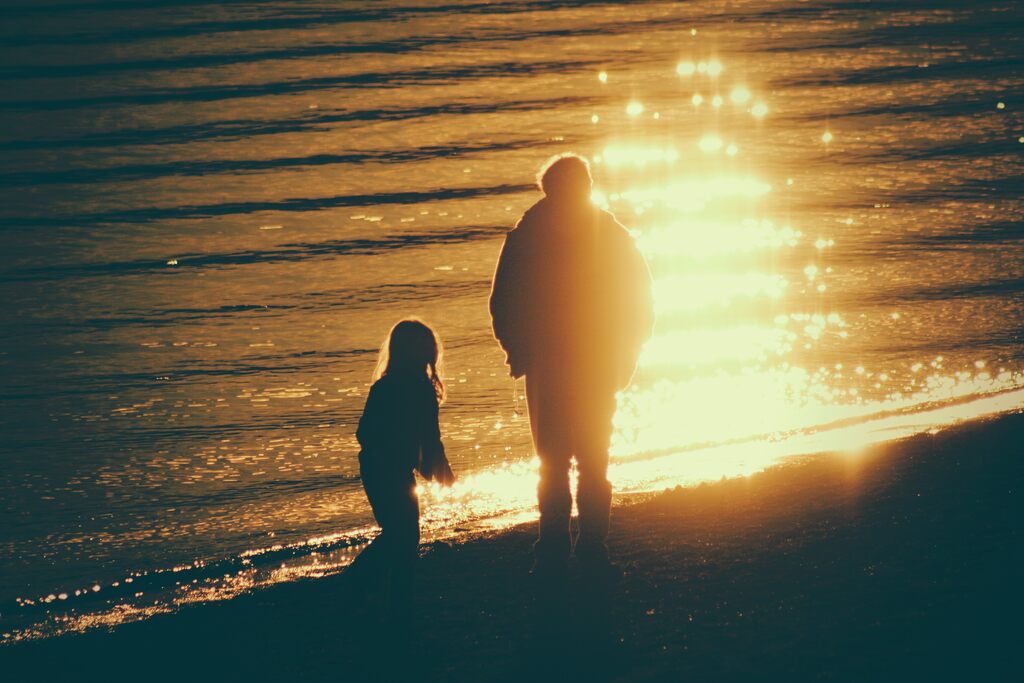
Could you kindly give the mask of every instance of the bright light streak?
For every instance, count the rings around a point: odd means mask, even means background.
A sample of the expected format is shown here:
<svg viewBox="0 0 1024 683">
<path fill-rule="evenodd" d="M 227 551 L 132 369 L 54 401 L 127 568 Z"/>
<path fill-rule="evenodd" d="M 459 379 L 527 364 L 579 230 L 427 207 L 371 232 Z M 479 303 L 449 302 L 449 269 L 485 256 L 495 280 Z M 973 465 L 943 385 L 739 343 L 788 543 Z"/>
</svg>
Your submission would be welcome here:
<svg viewBox="0 0 1024 683">
<path fill-rule="evenodd" d="M 802 234 L 788 226 L 776 228 L 771 221 L 750 219 L 736 222 L 713 219 L 691 219 L 653 228 L 638 238 L 638 243 L 642 251 L 657 258 L 669 258 L 679 255 L 694 259 L 716 258 L 728 254 L 741 254 L 764 249 L 774 249 L 796 246 Z M 689 197 L 681 196 L 676 199 L 681 211 L 700 210 L 706 207 L 706 197 L 692 193 Z M 699 192 L 701 188 L 694 187 L 687 190 L 691 192 Z M 683 205 L 688 199 L 692 202 L 692 206 Z"/>
<path fill-rule="evenodd" d="M 604 162 L 611 166 L 633 165 L 639 167 L 653 163 L 673 163 L 679 159 L 679 152 L 673 147 L 610 146 L 604 149 L 601 156 Z"/>
<path fill-rule="evenodd" d="M 656 337 L 648 342 L 642 353 L 640 363 L 645 368 L 658 368 L 662 371 L 674 367 L 688 367 L 692 368 L 748 360 L 766 360 L 770 357 L 783 355 L 791 350 L 796 334 L 783 329 L 746 325 L 719 329 L 701 329 L 676 332 Z"/>
<path fill-rule="evenodd" d="M 654 284 L 654 296 L 657 311 L 661 313 L 682 311 L 689 312 L 711 309 L 724 309 L 738 299 L 751 299 L 766 297 L 772 300 L 781 299 L 789 283 L 780 275 L 757 273 L 734 274 L 728 273 L 695 273 L 691 274 L 679 274 L 657 279 Z M 701 235 L 693 235 L 694 239 L 700 239 Z"/>
<path fill-rule="evenodd" d="M 676 210 L 702 210 L 711 202 L 734 198 L 757 199 L 771 191 L 771 186 L 755 178 L 731 176 L 719 176 L 705 179 L 681 180 L 661 186 L 635 189 L 621 193 L 620 196 L 635 205 L 643 206 L 649 203 L 657 203 Z"/>
</svg>

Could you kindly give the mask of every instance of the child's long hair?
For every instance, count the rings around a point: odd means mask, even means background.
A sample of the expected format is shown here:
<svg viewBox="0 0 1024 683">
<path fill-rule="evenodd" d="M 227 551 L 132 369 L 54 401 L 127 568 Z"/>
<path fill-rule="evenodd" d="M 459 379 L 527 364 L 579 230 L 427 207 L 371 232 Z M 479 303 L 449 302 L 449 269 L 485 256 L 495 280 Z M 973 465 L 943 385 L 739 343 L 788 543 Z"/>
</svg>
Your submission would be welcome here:
<svg viewBox="0 0 1024 683">
<path fill-rule="evenodd" d="M 377 365 L 373 375 L 374 382 L 384 376 L 396 373 L 424 373 L 433 386 L 439 403 L 444 401 L 445 389 L 441 376 L 443 349 L 440 339 L 432 329 L 420 320 L 410 318 L 398 322 L 391 330 L 381 349 Z"/>
</svg>

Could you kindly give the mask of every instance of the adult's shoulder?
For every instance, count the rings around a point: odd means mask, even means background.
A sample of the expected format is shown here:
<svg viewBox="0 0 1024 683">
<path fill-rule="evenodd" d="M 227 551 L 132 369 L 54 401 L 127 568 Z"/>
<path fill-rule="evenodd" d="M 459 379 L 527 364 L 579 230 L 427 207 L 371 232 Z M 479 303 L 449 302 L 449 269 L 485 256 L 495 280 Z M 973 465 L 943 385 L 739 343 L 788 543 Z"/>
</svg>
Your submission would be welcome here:
<svg viewBox="0 0 1024 683">
<path fill-rule="evenodd" d="M 509 234 L 522 234 L 529 231 L 535 226 L 545 220 L 549 202 L 546 198 L 541 198 L 528 208 L 519 219 L 513 229 Z"/>
</svg>

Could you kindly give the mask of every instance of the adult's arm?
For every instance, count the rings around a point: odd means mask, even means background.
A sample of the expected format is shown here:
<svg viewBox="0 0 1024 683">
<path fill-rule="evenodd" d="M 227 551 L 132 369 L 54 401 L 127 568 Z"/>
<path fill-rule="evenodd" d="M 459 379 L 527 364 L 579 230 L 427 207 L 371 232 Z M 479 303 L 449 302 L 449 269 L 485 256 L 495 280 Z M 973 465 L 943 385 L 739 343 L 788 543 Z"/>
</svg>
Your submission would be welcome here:
<svg viewBox="0 0 1024 683">
<path fill-rule="evenodd" d="M 622 389 L 629 384 L 635 371 L 641 347 L 652 335 L 655 321 L 652 285 L 652 279 L 647 262 L 637 246 L 635 240 L 623 229 L 623 234 L 627 243 L 622 245 L 621 252 L 623 277 L 620 285 L 625 296 L 622 300 L 623 310 L 622 328 L 626 344 L 619 377 L 619 385 Z"/>
<path fill-rule="evenodd" d="M 507 356 L 506 361 L 513 377 L 521 377 L 525 372 L 525 351 L 523 341 L 524 332 L 521 312 L 523 304 L 522 298 L 525 290 L 523 273 L 524 265 L 519 234 L 514 230 L 507 235 L 498 260 L 493 281 L 489 305 L 494 335 Z"/>
<path fill-rule="evenodd" d="M 618 263 L 616 270 L 621 273 L 617 286 L 621 288 L 625 295 L 622 301 L 627 319 L 623 320 L 625 330 L 631 335 L 634 347 L 638 352 L 640 346 L 649 339 L 653 332 L 654 322 L 653 287 L 651 273 L 646 259 L 639 249 L 634 238 L 625 227 L 609 214 L 615 228 Z"/>
</svg>

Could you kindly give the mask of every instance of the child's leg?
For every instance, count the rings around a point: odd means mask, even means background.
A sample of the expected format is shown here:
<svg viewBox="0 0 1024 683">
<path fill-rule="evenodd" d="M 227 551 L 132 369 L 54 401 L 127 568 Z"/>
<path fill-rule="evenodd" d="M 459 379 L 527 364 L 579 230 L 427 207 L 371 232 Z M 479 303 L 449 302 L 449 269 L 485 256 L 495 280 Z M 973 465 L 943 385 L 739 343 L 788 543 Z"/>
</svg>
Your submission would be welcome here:
<svg viewBox="0 0 1024 683">
<path fill-rule="evenodd" d="M 385 579 L 387 574 L 392 572 L 396 564 L 396 557 L 401 555 L 401 548 L 410 544 L 409 537 L 412 532 L 415 536 L 411 543 L 414 549 L 418 548 L 418 504 L 414 489 L 415 483 L 410 472 L 408 477 L 382 477 L 376 472 L 363 470 L 362 476 L 365 492 L 376 520 L 382 531 L 357 557 L 345 572 L 351 579 L 364 584 Z M 408 527 L 410 496 L 415 516 L 415 529 L 411 531 Z"/>
<path fill-rule="evenodd" d="M 405 617 L 411 609 L 413 600 L 415 579 L 415 562 L 417 558 L 420 537 L 418 499 L 413 488 L 409 487 L 394 497 L 387 516 L 385 532 L 388 536 L 388 550 L 392 581 L 391 593 L 393 614 L 397 617 Z"/>
<path fill-rule="evenodd" d="M 379 577 L 388 579 L 388 593 L 393 615 L 402 618 L 411 610 L 414 586 L 414 565 L 418 554 L 419 538 L 419 508 L 412 471 L 394 476 L 376 477 L 371 475 L 369 479 L 364 475 L 364 486 L 375 517 L 382 531 L 375 541 L 362 554 L 371 553 L 370 564 Z"/>
</svg>

